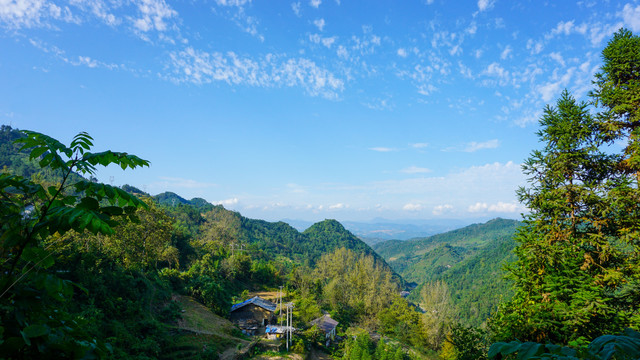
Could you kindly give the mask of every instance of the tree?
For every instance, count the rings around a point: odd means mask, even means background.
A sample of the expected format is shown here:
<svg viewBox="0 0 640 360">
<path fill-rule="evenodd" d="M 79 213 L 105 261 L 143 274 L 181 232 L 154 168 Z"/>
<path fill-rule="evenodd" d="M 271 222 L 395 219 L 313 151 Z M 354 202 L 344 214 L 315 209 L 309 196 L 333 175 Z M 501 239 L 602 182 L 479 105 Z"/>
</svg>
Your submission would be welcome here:
<svg viewBox="0 0 640 360">
<path fill-rule="evenodd" d="M 421 293 L 421 301 L 420 305 L 425 312 L 423 316 L 423 322 L 426 335 L 430 346 L 435 350 L 440 349 L 446 337 L 451 320 L 452 314 L 452 306 L 449 287 L 444 281 L 437 281 L 424 284 Z"/>
<path fill-rule="evenodd" d="M 512 300 L 506 304 L 498 320 L 500 324 L 499 336 L 536 341 L 551 341 L 565 344 L 582 337 L 591 338 L 620 326 L 620 318 L 608 295 L 611 288 L 617 286 L 615 279 L 609 279 L 605 284 L 606 275 L 615 270 L 619 262 L 616 249 L 609 239 L 606 229 L 602 226 L 603 194 L 607 189 L 611 157 L 600 151 L 595 133 L 596 125 L 586 103 L 579 103 L 565 90 L 555 108 L 547 106 L 540 121 L 542 129 L 537 133 L 546 146 L 542 151 L 534 151 L 523 167 L 524 173 L 530 177 L 530 188 L 517 191 L 520 201 L 531 210 L 515 237 L 519 244 L 515 251 L 518 258 L 509 269 L 514 278 L 516 291 Z"/>
<path fill-rule="evenodd" d="M 108 346 L 94 339 L 88 338 L 82 329 L 82 319 L 72 316 L 59 308 L 58 304 L 69 300 L 73 294 L 75 284 L 47 271 L 54 265 L 54 258 L 43 243 L 64 239 L 63 235 L 70 231 L 80 232 L 87 231 L 96 234 L 112 234 L 118 219 L 125 218 L 136 220 L 135 209 L 146 206 L 142 201 L 120 189 L 81 178 L 74 174 L 95 175 L 96 166 L 119 165 L 122 169 L 148 166 L 149 162 L 133 155 L 108 151 L 91 154 L 92 139 L 87 133 L 78 133 L 68 146 L 46 135 L 30 131 L 21 131 L 25 135 L 15 142 L 23 144 L 21 150 L 30 149 L 29 160 L 36 160 L 41 168 L 62 174 L 59 184 L 45 187 L 31 180 L 6 173 L 0 174 L 0 320 L 0 353 L 8 357 L 33 358 L 75 356 L 94 356 L 108 351 Z"/>
<path fill-rule="evenodd" d="M 633 35 L 631 31 L 621 28 L 612 38 L 602 53 L 604 63 L 600 71 L 595 76 L 595 88 L 591 93 L 594 103 L 604 108 L 599 117 L 600 126 L 599 130 L 606 142 L 611 143 L 622 139 L 627 141 L 620 164 L 625 173 L 635 174 L 636 181 L 640 180 L 640 37 Z"/>
<path fill-rule="evenodd" d="M 617 179 L 606 195 L 607 211 L 607 223 L 612 237 L 626 248 L 622 255 L 619 272 L 615 274 L 623 280 L 616 297 L 619 306 L 629 312 L 634 312 L 633 319 L 634 324 L 640 324 L 640 315 L 637 310 L 637 304 L 640 304 L 640 177 L 640 37 L 625 29 L 621 29 L 615 34 L 602 53 L 603 65 L 594 82 L 595 88 L 591 93 L 594 103 L 602 108 L 598 115 L 598 130 L 602 143 L 608 145 L 622 144 L 624 148 L 612 166 L 615 172 L 611 177 Z"/>
<path fill-rule="evenodd" d="M 638 113 L 640 94 L 640 39 L 624 29 L 616 33 L 603 52 L 604 65 L 596 77 L 595 90 L 591 93 L 593 104 L 604 108 L 593 116 L 588 103 L 578 103 L 567 91 L 563 92 L 555 107 L 547 106 L 540 121 L 541 129 L 537 134 L 545 145 L 543 149 L 535 151 L 523 166 L 523 171 L 529 178 L 529 187 L 518 189 L 519 200 L 531 210 L 517 234 L 516 260 L 508 269 L 514 281 L 515 293 L 513 299 L 502 306 L 491 324 L 498 340 L 516 339 L 524 341 L 550 342 L 580 346 L 601 335 L 619 332 L 626 327 L 639 325 L 638 305 L 640 297 L 640 193 L 638 186 L 640 171 L 640 133 Z M 628 144 L 622 152 L 617 152 L 614 144 Z"/>
</svg>

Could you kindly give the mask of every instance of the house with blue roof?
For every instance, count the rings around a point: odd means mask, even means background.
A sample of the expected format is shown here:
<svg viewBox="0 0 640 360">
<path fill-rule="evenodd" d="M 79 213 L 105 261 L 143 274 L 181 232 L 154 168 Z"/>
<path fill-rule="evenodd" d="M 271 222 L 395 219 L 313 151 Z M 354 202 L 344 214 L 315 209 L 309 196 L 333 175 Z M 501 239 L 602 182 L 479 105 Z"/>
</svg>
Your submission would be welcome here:
<svg viewBox="0 0 640 360">
<path fill-rule="evenodd" d="M 272 302 L 259 297 L 260 296 L 255 296 L 255 297 L 233 305 L 231 308 L 230 316 L 230 320 L 240 328 L 242 332 L 248 335 L 255 335 L 260 333 L 260 330 L 268 325 L 275 323 L 275 312 L 277 305 Z"/>
</svg>

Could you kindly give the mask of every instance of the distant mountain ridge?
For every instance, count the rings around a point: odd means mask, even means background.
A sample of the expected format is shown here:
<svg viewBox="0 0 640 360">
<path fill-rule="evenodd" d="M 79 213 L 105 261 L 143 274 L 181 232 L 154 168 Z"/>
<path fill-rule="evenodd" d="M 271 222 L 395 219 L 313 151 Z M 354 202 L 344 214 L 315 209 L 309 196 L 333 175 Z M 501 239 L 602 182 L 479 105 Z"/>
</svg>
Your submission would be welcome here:
<svg viewBox="0 0 640 360">
<path fill-rule="evenodd" d="M 389 240 L 406 240 L 414 238 L 425 237 L 460 228 L 470 224 L 470 221 L 451 219 L 417 219 L 395 220 L 377 218 L 370 221 L 341 221 L 343 226 L 370 246 Z M 287 219 L 282 219 L 300 231 L 304 230 L 314 223 L 301 220 Z"/>
</svg>

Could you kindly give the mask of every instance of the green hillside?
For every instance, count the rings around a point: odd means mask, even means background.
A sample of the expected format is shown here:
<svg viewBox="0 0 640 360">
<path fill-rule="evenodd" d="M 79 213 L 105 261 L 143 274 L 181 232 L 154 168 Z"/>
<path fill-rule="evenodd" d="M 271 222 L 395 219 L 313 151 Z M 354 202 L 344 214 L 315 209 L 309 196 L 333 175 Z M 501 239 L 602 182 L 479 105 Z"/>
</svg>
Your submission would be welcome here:
<svg viewBox="0 0 640 360">
<path fill-rule="evenodd" d="M 323 254 L 330 253 L 340 248 L 345 248 L 360 254 L 373 256 L 378 263 L 391 270 L 390 266 L 370 247 L 346 229 L 337 220 L 324 220 L 313 225 L 302 233 L 284 222 L 269 222 L 261 220 L 247 218 L 236 212 L 225 209 L 221 206 L 214 206 L 211 210 L 204 214 L 206 232 L 205 241 L 216 241 L 223 238 L 227 243 L 238 241 L 237 246 L 245 245 L 245 250 L 250 252 L 252 257 L 264 260 L 274 260 L 279 256 L 289 259 L 295 263 L 313 266 Z"/>
<path fill-rule="evenodd" d="M 506 262 L 514 259 L 512 251 L 515 246 L 513 235 L 520 224 L 518 221 L 498 218 L 483 224 L 476 224 L 460 229 L 426 238 L 414 239 L 406 241 L 387 241 L 374 247 L 406 281 L 419 284 L 410 295 L 410 299 L 419 303 L 421 299 L 421 292 L 426 283 L 444 281 L 450 290 L 452 304 L 455 308 L 454 314 L 457 321 L 464 324 L 479 326 L 484 322 L 502 299 L 510 297 L 510 283 L 504 279 L 502 268 Z"/>
<path fill-rule="evenodd" d="M 434 255 L 430 252 L 446 244 L 464 249 L 465 254 L 464 258 L 471 256 L 481 248 L 499 238 L 511 237 L 520 222 L 514 220 L 497 218 L 482 224 L 475 224 L 456 230 L 424 238 L 418 238 L 405 241 L 392 240 L 374 245 L 374 250 L 379 254 L 399 273 L 408 281 L 420 281 L 424 276 L 433 270 L 425 268 L 434 261 L 428 259 Z M 454 265 L 452 263 L 442 265 Z M 456 251 L 464 251 L 460 249 Z"/>
</svg>

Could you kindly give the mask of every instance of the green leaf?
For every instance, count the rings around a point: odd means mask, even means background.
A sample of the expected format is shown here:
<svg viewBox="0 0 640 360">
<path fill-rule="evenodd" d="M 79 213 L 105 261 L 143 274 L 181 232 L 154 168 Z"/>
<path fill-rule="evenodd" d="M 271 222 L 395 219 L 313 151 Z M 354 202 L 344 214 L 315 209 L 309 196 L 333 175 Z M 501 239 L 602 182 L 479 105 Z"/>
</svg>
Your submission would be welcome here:
<svg viewBox="0 0 640 360">
<path fill-rule="evenodd" d="M 96 210 L 100 208 L 99 203 L 96 199 L 89 197 L 84 197 L 76 207 L 79 208 L 90 210 Z"/>
<path fill-rule="evenodd" d="M 100 208 L 100 211 L 111 216 L 118 216 L 123 214 L 123 209 L 119 207 L 115 206 L 106 206 L 108 207 L 104 207 Z"/>
<path fill-rule="evenodd" d="M 522 344 L 521 344 L 519 349 L 518 352 L 518 359 L 523 360 L 531 359 L 536 355 L 538 355 L 541 348 L 544 349 L 544 347 L 542 344 L 531 342 L 526 342 Z"/>
<path fill-rule="evenodd" d="M 33 338 L 43 336 L 48 334 L 50 330 L 49 329 L 46 325 L 38 324 L 34 324 L 36 325 L 31 325 L 24 328 L 22 332 L 25 336 L 29 338 Z"/>
<path fill-rule="evenodd" d="M 38 148 L 33 149 L 30 154 L 30 159 L 38 158 L 48 150 L 46 147 L 36 147 Z"/>
<path fill-rule="evenodd" d="M 46 250 L 36 247 L 32 246 L 24 249 L 22 256 L 24 260 L 32 262 L 39 265 L 40 267 L 45 269 L 50 267 L 55 264 L 54 257 L 49 254 Z"/>
</svg>

